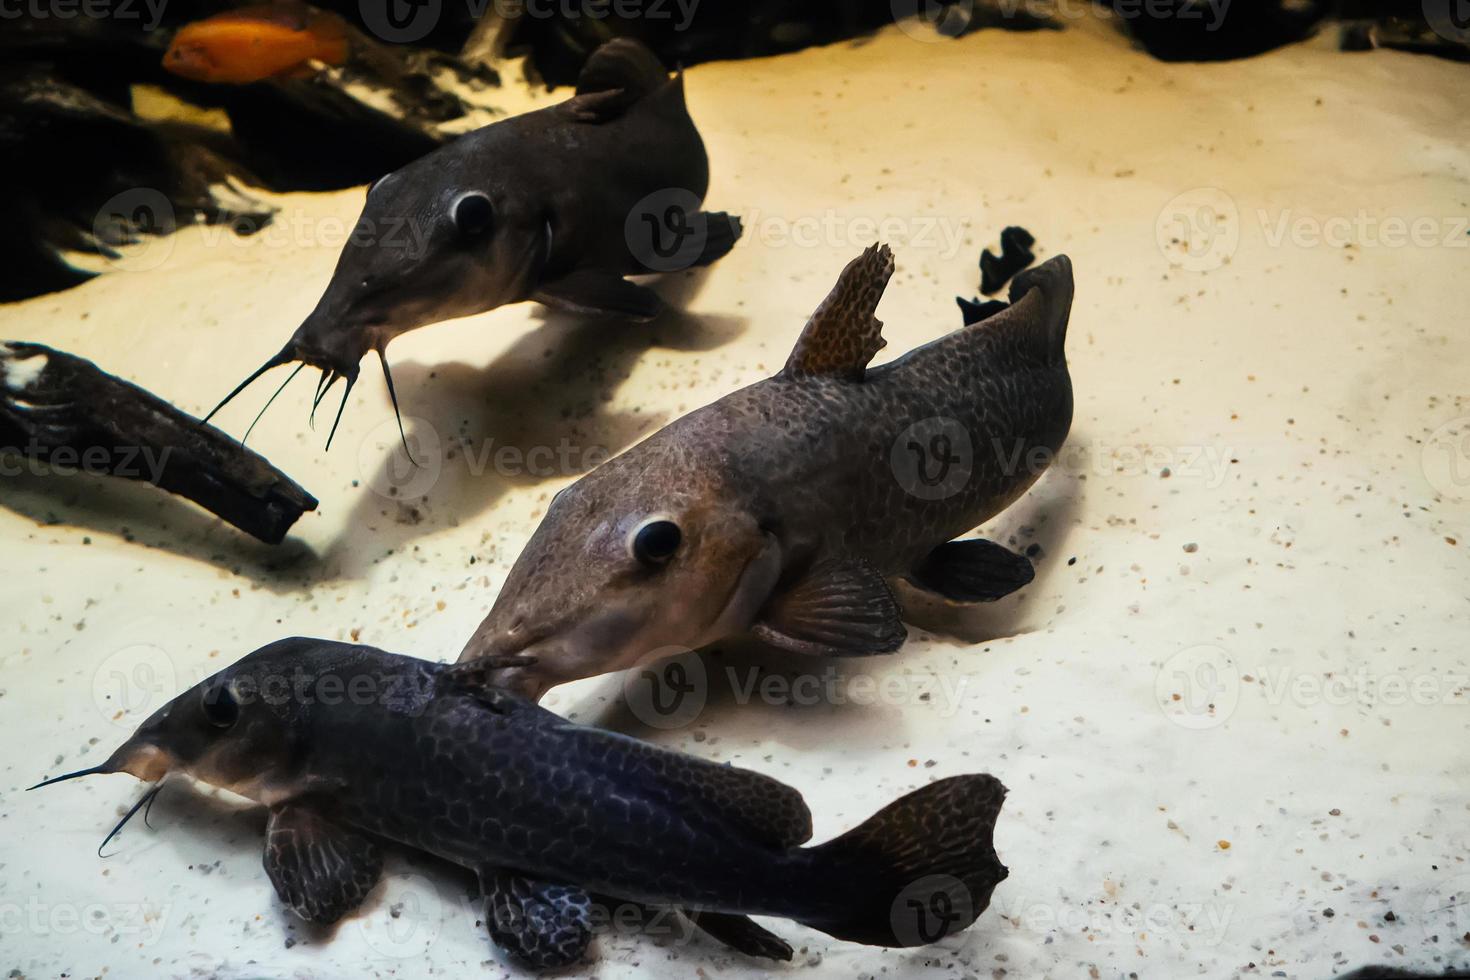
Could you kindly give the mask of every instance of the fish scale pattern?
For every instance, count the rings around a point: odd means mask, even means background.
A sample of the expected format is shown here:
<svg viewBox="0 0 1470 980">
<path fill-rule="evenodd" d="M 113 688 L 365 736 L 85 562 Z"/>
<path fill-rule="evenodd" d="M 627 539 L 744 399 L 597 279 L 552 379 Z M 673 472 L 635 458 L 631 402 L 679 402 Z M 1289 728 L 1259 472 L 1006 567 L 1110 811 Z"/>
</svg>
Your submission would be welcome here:
<svg viewBox="0 0 1470 980">
<path fill-rule="evenodd" d="M 355 752 L 367 752 L 384 762 L 354 780 L 351 793 L 333 794 L 338 819 L 362 830 L 440 855 L 468 867 L 521 870 L 553 880 L 574 881 L 590 890 L 640 900 L 704 907 L 723 907 L 733 890 L 779 893 L 772 881 L 806 862 L 791 846 L 810 837 L 811 818 L 798 792 L 766 776 L 689 757 L 621 736 L 569 724 L 554 714 L 496 691 L 497 709 L 473 694 L 439 696 L 400 725 L 365 727 L 349 743 Z M 331 767 L 349 762 L 318 757 L 315 764 Z"/>
</svg>

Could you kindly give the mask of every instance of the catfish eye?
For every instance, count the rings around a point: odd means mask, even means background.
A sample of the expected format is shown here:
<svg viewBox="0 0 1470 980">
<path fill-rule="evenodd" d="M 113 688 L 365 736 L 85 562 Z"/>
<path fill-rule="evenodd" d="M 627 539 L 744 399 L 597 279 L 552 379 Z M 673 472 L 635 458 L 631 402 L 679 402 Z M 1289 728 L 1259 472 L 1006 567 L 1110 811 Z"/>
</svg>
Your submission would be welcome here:
<svg viewBox="0 0 1470 980">
<path fill-rule="evenodd" d="M 213 726 L 224 729 L 233 726 L 238 719 L 240 712 L 240 705 L 226 683 L 221 683 L 207 686 L 203 689 L 201 703 L 206 720 Z"/>
<path fill-rule="evenodd" d="M 478 192 L 468 192 L 459 197 L 453 206 L 452 213 L 457 232 L 464 238 L 478 237 L 490 228 L 493 216 L 493 209 L 490 199 L 485 194 Z"/>
<path fill-rule="evenodd" d="M 682 533 L 678 525 L 668 519 L 656 518 L 643 523 L 634 533 L 630 542 L 632 554 L 639 562 L 649 565 L 660 565 L 668 561 L 678 549 L 682 539 Z"/>
</svg>

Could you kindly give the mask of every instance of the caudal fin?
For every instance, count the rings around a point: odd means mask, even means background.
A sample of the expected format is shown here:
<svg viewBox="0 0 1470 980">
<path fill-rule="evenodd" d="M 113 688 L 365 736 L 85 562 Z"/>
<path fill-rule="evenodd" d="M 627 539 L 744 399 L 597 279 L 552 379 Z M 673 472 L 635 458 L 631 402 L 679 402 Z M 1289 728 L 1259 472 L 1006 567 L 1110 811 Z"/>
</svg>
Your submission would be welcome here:
<svg viewBox="0 0 1470 980">
<path fill-rule="evenodd" d="M 842 891 L 842 912 L 802 920 L 804 924 L 843 940 L 879 946 L 901 947 L 927 945 L 969 926 L 988 906 L 993 888 L 1009 874 L 994 852 L 993 830 L 1007 790 L 991 775 L 977 774 L 946 778 L 901 797 L 850 832 L 812 850 L 821 875 Z"/>
<path fill-rule="evenodd" d="M 1066 255 L 1057 255 L 1037 266 L 1022 271 L 1012 280 L 1009 291 L 1010 306 L 986 321 L 983 329 L 1014 329 L 1019 343 L 1048 364 L 1063 361 L 1066 335 L 1075 289 L 1071 261 Z"/>
</svg>

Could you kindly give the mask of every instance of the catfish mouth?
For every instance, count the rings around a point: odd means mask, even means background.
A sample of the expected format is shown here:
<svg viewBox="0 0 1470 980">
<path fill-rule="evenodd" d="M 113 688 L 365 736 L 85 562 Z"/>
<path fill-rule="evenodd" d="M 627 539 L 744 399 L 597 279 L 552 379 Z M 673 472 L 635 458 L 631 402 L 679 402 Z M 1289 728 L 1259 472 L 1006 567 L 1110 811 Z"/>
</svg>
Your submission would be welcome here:
<svg viewBox="0 0 1470 980">
<path fill-rule="evenodd" d="M 493 686 L 510 691 L 536 703 L 553 687 L 597 673 L 578 672 L 573 665 L 585 660 L 589 652 L 587 643 L 578 641 L 575 625 L 569 631 L 524 638 L 519 642 L 501 644 L 487 653 L 476 657 L 476 661 L 494 664 Z M 572 673 L 566 673 L 565 667 L 572 667 Z"/>
<path fill-rule="evenodd" d="M 729 583 L 696 620 L 678 624 L 658 620 L 663 601 L 651 607 L 563 620 L 561 626 L 533 629 L 517 619 L 508 630 L 493 629 L 475 634 L 460 654 L 460 662 L 522 659 L 526 663 L 507 663 L 492 670 L 492 684 L 537 702 L 554 686 L 637 666 L 659 651 L 698 649 L 750 630 L 782 576 L 782 545 L 766 531 Z M 672 639 L 672 632 L 682 632 L 682 639 Z"/>
<path fill-rule="evenodd" d="M 683 651 L 696 650 L 749 629 L 777 583 L 781 568 L 780 548 L 769 538 L 734 578 L 726 592 L 683 640 L 652 636 L 661 626 L 655 612 L 608 614 L 574 622 L 556 631 L 511 631 L 477 657 L 526 658 L 528 662 L 498 669 L 494 683 L 537 702 L 551 687 L 592 676 L 627 669 Z"/>
<path fill-rule="evenodd" d="M 628 614 L 610 613 L 604 615 L 575 619 L 559 629 L 531 630 L 519 627 L 499 636 L 470 659 L 482 663 L 495 663 L 493 684 L 537 703 L 552 687 L 635 664 L 636 658 L 627 657 L 627 651 L 642 646 L 640 640 L 648 625 L 647 618 Z M 620 666 L 611 668 L 604 666 L 611 660 Z"/>
<path fill-rule="evenodd" d="M 493 683 L 495 687 L 509 691 L 534 703 L 538 702 L 557 681 L 537 670 L 535 665 L 547 656 L 548 651 L 538 648 L 534 654 L 525 653 L 533 647 L 527 646 L 509 657 L 520 658 L 521 663 L 496 668 Z"/>
<path fill-rule="evenodd" d="M 404 449 L 410 460 L 417 465 L 408 446 L 395 386 L 385 351 L 388 335 L 377 330 L 360 328 L 347 334 L 359 343 L 336 343 L 336 351 L 306 336 L 315 321 L 315 313 L 296 332 L 288 343 L 230 392 L 202 421 L 206 426 L 217 413 L 264 375 L 275 368 L 295 363 L 296 367 L 265 403 L 240 440 L 242 446 L 271 405 L 307 366 L 315 367 L 321 371 L 308 423 L 313 429 L 316 412 L 329 391 L 340 380 L 347 382 L 325 445 L 329 451 L 353 388 L 358 380 L 361 360 L 369 350 L 377 352 L 398 425 Z M 375 341 L 368 338 L 381 333 L 381 339 Z"/>
</svg>

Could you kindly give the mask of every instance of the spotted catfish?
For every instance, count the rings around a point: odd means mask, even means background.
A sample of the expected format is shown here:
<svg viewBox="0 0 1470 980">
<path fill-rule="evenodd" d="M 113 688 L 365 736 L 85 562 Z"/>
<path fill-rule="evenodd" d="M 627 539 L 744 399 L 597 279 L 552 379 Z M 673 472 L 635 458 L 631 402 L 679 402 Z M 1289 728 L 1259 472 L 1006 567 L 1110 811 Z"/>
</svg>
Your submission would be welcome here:
<svg viewBox="0 0 1470 980">
<path fill-rule="evenodd" d="M 889 248 L 874 246 L 849 264 L 807 324 L 782 371 L 677 420 L 561 491 L 513 567 L 491 610 L 460 655 L 463 662 L 490 655 L 531 654 L 534 664 L 499 672 L 497 682 L 534 698 L 558 683 L 633 666 L 663 651 L 701 646 L 744 632 L 795 654 L 862 655 L 892 652 L 907 638 L 890 580 L 898 577 L 957 604 L 996 600 L 1027 584 L 1035 574 L 1028 559 L 986 539 L 953 540 L 1009 506 L 1037 479 L 1068 435 L 1074 403 L 1063 347 L 1073 296 L 1072 264 L 1061 255 L 1016 276 L 1006 303 L 987 304 L 985 318 L 873 369 L 867 363 L 884 344 L 875 310 L 895 266 Z"/>
<path fill-rule="evenodd" d="M 307 920 L 330 924 L 357 907 L 380 880 L 384 840 L 431 853 L 477 872 L 486 901 L 486 921 L 492 938 L 516 962 L 535 969 L 558 969 L 582 958 L 610 903 L 683 910 L 712 937 L 750 955 L 789 960 L 792 947 L 745 916 L 755 914 L 793 919 L 842 940 L 882 946 L 922 946 L 970 925 L 987 906 L 993 887 L 1008 875 L 993 848 L 993 828 L 1006 791 L 992 775 L 944 778 L 903 796 L 851 831 L 821 845 L 807 847 L 812 819 L 800 792 L 769 777 L 660 748 L 624 736 L 574 724 L 512 693 L 488 686 L 482 675 L 494 662 L 449 666 L 337 642 L 294 637 L 266 646 L 202 682 L 160 709 L 100 766 L 47 780 L 42 786 L 83 775 L 126 772 L 155 784 L 173 772 L 246 796 L 268 808 L 264 867 L 282 902 Z M 122 821 L 153 797 L 155 785 Z"/>
</svg>

